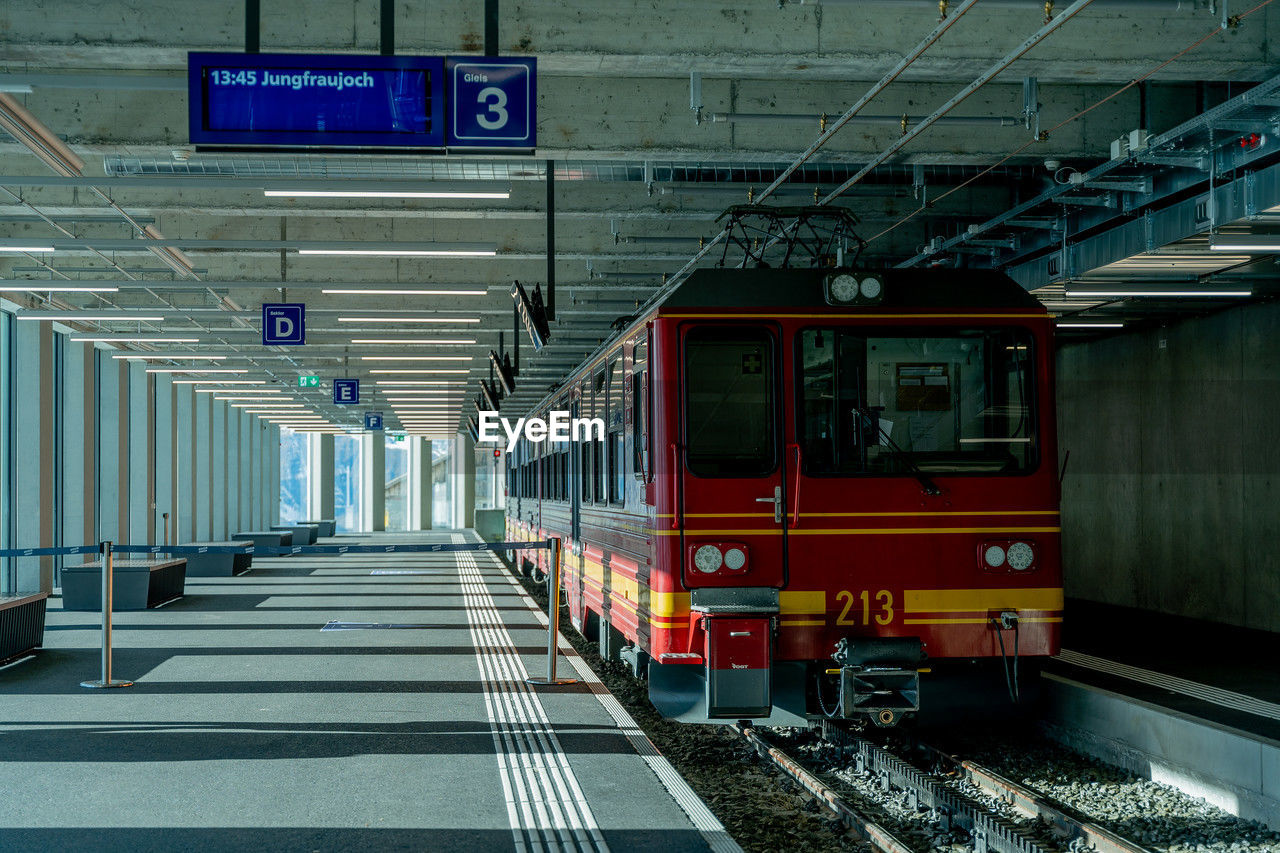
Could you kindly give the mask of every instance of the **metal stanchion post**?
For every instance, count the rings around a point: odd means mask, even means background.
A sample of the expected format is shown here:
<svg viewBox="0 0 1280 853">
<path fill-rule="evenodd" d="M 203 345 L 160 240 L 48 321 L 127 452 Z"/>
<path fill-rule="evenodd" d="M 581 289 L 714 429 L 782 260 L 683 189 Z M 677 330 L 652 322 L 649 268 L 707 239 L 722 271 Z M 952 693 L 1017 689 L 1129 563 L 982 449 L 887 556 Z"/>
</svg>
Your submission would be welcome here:
<svg viewBox="0 0 1280 853">
<path fill-rule="evenodd" d="M 100 546 L 102 554 L 102 649 L 101 656 L 102 680 L 81 682 L 81 686 L 87 688 L 112 688 L 133 686 L 133 682 L 112 680 L 112 650 L 111 645 L 113 594 L 113 576 L 114 562 L 111 541 L 103 541 Z"/>
<path fill-rule="evenodd" d="M 562 565 L 562 540 L 558 537 L 547 540 L 550 548 L 551 564 L 549 574 L 548 630 L 548 653 L 547 674 L 546 678 L 528 677 L 525 682 L 534 685 L 562 685 L 576 683 L 576 679 L 557 678 L 556 674 L 558 650 L 558 632 L 560 584 Z"/>
</svg>

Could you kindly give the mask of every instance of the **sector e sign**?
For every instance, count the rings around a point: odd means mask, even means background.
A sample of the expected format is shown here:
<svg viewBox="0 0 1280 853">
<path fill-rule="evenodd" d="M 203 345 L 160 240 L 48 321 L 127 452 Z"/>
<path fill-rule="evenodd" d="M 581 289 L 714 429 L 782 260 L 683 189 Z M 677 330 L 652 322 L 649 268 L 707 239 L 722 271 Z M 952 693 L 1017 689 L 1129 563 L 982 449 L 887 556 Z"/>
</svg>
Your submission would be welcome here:
<svg viewBox="0 0 1280 853">
<path fill-rule="evenodd" d="M 536 146 L 536 60 L 531 58 L 209 53 L 192 51 L 188 58 L 189 139 L 195 145 L 370 147 L 498 147 L 528 149 Z"/>
</svg>

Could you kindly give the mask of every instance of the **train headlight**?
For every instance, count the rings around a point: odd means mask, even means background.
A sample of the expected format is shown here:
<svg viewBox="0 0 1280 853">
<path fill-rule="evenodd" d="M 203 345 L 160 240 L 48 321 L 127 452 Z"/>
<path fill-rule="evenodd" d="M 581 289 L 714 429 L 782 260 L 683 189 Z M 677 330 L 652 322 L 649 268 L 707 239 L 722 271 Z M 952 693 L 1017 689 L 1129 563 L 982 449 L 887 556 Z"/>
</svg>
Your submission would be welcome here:
<svg viewBox="0 0 1280 853">
<path fill-rule="evenodd" d="M 1001 567 L 1006 561 L 1006 553 L 1004 548 L 999 545 L 993 544 L 986 546 L 983 555 L 983 560 L 988 567 L 994 569 Z"/>
<path fill-rule="evenodd" d="M 1014 571 L 1024 571 L 1030 568 L 1034 562 L 1034 549 L 1028 542 L 1014 542 L 1007 548 L 1007 562 Z"/>
<path fill-rule="evenodd" d="M 824 282 L 824 297 L 828 304 L 841 307 L 859 305 L 876 304 L 882 300 L 884 293 L 883 277 L 877 273 L 853 272 L 841 272 L 828 275 Z"/>
<path fill-rule="evenodd" d="M 714 545 L 704 545 L 696 549 L 693 560 L 695 568 L 704 573 L 713 573 L 720 569 L 724 561 L 721 551 Z"/>
<path fill-rule="evenodd" d="M 847 274 L 840 274 L 833 277 L 829 283 L 829 300 L 838 304 L 849 304 L 854 302 L 859 295 L 860 288 L 858 280 L 854 276 Z"/>
<path fill-rule="evenodd" d="M 746 556 L 745 549 L 740 547 L 731 547 L 724 552 L 724 564 L 726 568 L 732 571 L 738 571 L 744 568 L 746 564 Z"/>
</svg>

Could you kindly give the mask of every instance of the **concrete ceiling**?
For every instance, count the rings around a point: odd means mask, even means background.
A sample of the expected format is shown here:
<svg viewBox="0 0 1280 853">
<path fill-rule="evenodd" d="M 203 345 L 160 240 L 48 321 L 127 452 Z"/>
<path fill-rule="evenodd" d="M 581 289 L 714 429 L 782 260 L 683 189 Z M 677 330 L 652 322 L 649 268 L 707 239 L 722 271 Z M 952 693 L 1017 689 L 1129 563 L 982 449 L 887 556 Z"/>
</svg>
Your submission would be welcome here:
<svg viewBox="0 0 1280 853">
<path fill-rule="evenodd" d="M 59 177 L 16 140 L 0 133 L 0 245 L 54 245 L 55 252 L 0 253 L 0 279 L 40 288 L 40 282 L 119 288 L 95 293 L 6 293 L 26 310 L 145 310 L 163 321 L 69 323 L 73 328 L 199 338 L 195 344 L 129 343 L 117 348 L 213 354 L 283 387 L 299 373 L 414 381 L 367 357 L 421 355 L 470 361 L 406 362 L 414 368 L 470 371 L 417 376 L 473 397 L 501 333 L 512 342 L 511 281 L 547 282 L 547 161 L 554 163 L 556 315 L 550 344 L 535 356 L 524 343 L 516 409 L 536 398 L 608 335 L 613 319 L 631 314 L 720 230 L 715 219 L 727 205 L 748 202 L 820 135 L 820 116 L 837 117 L 939 23 L 936 2 L 738 3 L 501 2 L 498 33 L 500 54 L 537 56 L 539 64 L 539 146 L 534 156 L 370 155 L 196 151 L 187 142 L 186 52 L 245 49 L 244 5 L 102 0 L 72 4 L 14 0 L 0 9 L 0 85 L 85 161 L 81 177 Z M 1096 0 L 835 201 L 857 213 L 871 262 L 898 263 L 1055 187 L 1046 158 L 1083 172 L 1110 158 L 1110 142 L 1140 126 L 1161 134 L 1277 72 L 1280 2 L 1221 25 L 1223 2 Z M 795 204 L 823 197 L 902 136 L 901 115 L 913 126 L 1046 24 L 1044 2 L 981 0 L 862 112 L 892 120 L 849 123 L 772 200 Z M 378 53 L 379 0 L 268 3 L 260 11 L 262 51 Z M 484 2 L 396 1 L 395 52 L 434 55 L 478 53 L 484 41 Z M 475 185 L 511 191 L 504 201 L 266 198 L 262 190 L 290 175 L 320 186 L 395 185 L 476 179 Z M 308 347 L 265 349 L 258 344 L 259 305 L 283 297 L 308 304 Z M 320 245 L 412 250 L 431 243 L 492 246 L 493 258 L 310 257 L 297 250 Z M 1040 142 L 1023 123 L 1023 77 L 1039 79 L 1039 128 L 1056 128 Z M 357 414 L 324 406 L 322 388 L 306 397 L 334 423 L 351 424 Z M 178 249 L 197 272 L 178 277 L 158 255 Z M 690 109 L 690 73 L 701 75 L 701 116 Z M 1247 13 L 1262 1 L 1231 0 L 1230 15 Z M 370 290 L 437 290 L 431 294 L 370 294 Z M 405 339 L 397 345 L 352 344 L 373 339 Z M 712 121 L 712 114 L 747 116 L 740 122 Z M 1143 85 L 1116 90 L 1146 74 Z"/>
</svg>

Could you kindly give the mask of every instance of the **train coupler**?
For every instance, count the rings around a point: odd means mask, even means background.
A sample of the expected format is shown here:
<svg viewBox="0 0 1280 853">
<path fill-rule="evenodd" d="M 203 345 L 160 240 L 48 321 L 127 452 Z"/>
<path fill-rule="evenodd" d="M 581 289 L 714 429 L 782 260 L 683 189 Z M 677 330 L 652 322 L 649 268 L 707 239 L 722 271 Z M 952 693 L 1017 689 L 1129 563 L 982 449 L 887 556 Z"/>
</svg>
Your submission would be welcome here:
<svg viewBox="0 0 1280 853">
<path fill-rule="evenodd" d="M 840 665 L 839 715 L 846 718 L 866 717 L 879 727 L 895 726 L 904 714 L 920 710 L 920 699 L 918 666 L 924 659 L 923 645 L 918 638 L 873 638 L 853 640 L 841 639 L 832 658 Z"/>
</svg>

